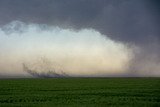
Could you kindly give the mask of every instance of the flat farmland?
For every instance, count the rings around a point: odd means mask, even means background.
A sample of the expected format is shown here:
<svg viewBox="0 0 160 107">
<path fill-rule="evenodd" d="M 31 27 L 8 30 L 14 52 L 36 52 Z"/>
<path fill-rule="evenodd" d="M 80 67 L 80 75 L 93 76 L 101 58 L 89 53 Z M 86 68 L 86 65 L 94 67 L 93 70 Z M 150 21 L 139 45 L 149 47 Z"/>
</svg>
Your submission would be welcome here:
<svg viewBox="0 0 160 107">
<path fill-rule="evenodd" d="M 156 107 L 160 107 L 160 78 L 29 78 L 25 79 L 1 79 L 0 82 L 0 107 L 14 107 L 12 106 L 21 107 L 19 106 L 28 107 L 65 107 L 65 106 L 69 107 L 73 106 L 84 107 L 107 107 L 105 106 L 120 107 L 118 106 L 125 107 L 131 106 L 138 107 L 152 107 L 152 106 Z"/>
</svg>

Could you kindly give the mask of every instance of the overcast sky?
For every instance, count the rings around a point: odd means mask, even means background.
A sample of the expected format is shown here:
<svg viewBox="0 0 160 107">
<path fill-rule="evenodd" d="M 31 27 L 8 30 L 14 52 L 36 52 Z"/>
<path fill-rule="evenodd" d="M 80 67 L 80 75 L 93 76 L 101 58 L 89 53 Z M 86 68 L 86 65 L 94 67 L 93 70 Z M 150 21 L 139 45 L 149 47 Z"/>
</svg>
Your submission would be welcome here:
<svg viewBox="0 0 160 107">
<path fill-rule="evenodd" d="M 48 60 L 50 60 L 51 66 L 58 70 L 60 65 L 62 70 L 70 75 L 89 76 L 106 76 L 110 75 L 137 76 L 160 76 L 160 0 L 0 0 L 0 71 L 0 75 L 27 75 L 22 68 L 22 63 L 26 63 L 32 69 L 37 70 L 37 72 L 43 72 L 37 68 L 41 65 L 36 65 L 41 57 L 44 57 Z M 52 68 L 49 67 L 45 67 L 44 71 Z"/>
</svg>

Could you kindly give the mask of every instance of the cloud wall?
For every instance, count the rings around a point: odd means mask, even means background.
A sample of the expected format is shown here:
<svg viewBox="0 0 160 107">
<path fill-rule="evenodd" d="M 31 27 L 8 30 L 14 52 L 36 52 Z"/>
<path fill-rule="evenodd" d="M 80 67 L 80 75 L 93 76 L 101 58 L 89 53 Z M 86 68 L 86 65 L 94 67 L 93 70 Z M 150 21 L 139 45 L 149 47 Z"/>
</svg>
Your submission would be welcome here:
<svg viewBox="0 0 160 107">
<path fill-rule="evenodd" d="M 49 68 L 50 70 L 55 69 L 57 73 L 59 68 L 61 70 L 67 74 L 73 76 L 101 76 L 120 75 L 124 75 L 128 70 L 128 64 L 131 58 L 132 50 L 124 44 L 112 40 L 108 37 L 103 35 L 99 32 L 93 29 L 82 29 L 76 31 L 72 29 L 65 29 L 54 26 L 49 27 L 45 25 L 35 24 L 27 24 L 18 21 L 14 21 L 4 26 L 0 30 L 0 70 L 1 74 L 12 75 L 26 75 L 22 68 L 22 64 L 24 63 L 32 69 L 36 69 L 40 73 L 44 72 L 48 72 Z"/>
</svg>

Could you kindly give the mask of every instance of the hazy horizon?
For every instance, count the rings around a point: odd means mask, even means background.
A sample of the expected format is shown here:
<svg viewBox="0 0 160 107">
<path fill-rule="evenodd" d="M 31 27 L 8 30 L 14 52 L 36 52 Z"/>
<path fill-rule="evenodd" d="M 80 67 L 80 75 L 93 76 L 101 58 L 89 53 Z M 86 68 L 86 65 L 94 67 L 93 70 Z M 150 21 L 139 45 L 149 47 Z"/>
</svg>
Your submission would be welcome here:
<svg viewBox="0 0 160 107">
<path fill-rule="evenodd" d="M 125 77 L 160 77 L 160 27 L 159 18 L 160 20 L 159 8 L 160 2 L 157 0 L 102 0 L 99 1 L 95 0 L 81 0 L 77 1 L 73 0 L 68 1 L 62 0 L 21 0 L 1 0 L 0 5 L 0 78 L 7 77 L 27 77 L 45 75 L 45 76 L 52 75 L 61 75 L 65 74 L 72 77 Z M 28 71 L 25 71 L 23 67 L 24 63 Z"/>
</svg>

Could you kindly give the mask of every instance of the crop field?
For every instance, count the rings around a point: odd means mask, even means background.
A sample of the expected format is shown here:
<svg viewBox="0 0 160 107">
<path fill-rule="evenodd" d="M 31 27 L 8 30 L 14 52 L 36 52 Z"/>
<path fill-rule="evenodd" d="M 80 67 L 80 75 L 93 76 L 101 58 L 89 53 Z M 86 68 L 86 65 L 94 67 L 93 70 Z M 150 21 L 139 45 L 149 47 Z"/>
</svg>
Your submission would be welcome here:
<svg viewBox="0 0 160 107">
<path fill-rule="evenodd" d="M 26 107 L 62 107 L 66 106 L 68 107 L 72 106 L 85 107 L 103 107 L 110 106 L 115 107 L 119 106 L 124 107 L 132 106 L 137 107 L 152 107 L 152 106 L 156 107 L 160 107 L 160 78 L 49 78 L 47 79 L 39 78 L 33 79 L 30 78 L 26 79 L 1 79 L 0 82 L 0 107 L 10 107 L 14 106 L 19 107 L 21 106 Z"/>
</svg>

